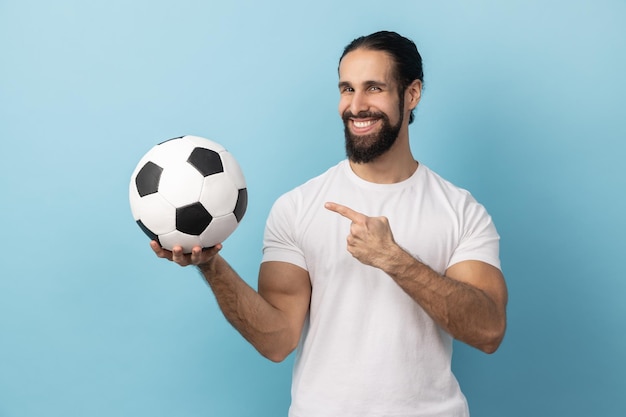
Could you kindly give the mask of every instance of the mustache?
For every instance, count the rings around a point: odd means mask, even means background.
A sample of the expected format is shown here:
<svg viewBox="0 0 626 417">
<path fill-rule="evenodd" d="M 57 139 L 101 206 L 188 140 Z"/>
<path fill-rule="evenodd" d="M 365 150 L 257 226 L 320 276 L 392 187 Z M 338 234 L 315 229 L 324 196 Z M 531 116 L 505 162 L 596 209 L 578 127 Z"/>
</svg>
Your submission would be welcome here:
<svg viewBox="0 0 626 417">
<path fill-rule="evenodd" d="M 381 118 L 385 118 L 385 114 L 381 112 L 374 112 L 364 111 L 358 112 L 355 116 L 351 111 L 347 110 L 342 114 L 342 118 L 344 122 L 347 122 L 349 119 L 354 118 L 375 118 L 379 119 Z"/>
</svg>

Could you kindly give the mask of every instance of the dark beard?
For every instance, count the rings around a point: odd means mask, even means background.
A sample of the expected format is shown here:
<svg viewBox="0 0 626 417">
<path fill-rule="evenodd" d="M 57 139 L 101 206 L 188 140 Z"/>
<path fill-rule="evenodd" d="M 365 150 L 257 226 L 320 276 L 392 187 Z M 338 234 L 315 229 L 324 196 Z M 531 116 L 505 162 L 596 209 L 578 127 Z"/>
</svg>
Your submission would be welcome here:
<svg viewBox="0 0 626 417">
<path fill-rule="evenodd" d="M 402 116 L 396 125 L 392 126 L 387 115 L 383 113 L 360 112 L 356 117 L 363 118 L 378 118 L 382 120 L 382 125 L 379 132 L 366 135 L 353 135 L 348 126 L 350 118 L 356 116 L 347 111 L 342 117 L 344 124 L 345 144 L 347 157 L 354 163 L 368 163 L 387 152 L 393 145 L 397 139 L 403 120 L 403 114 L 401 110 L 400 115 Z"/>
<path fill-rule="evenodd" d="M 398 90 L 398 106 L 400 118 L 396 125 L 392 126 L 388 116 L 382 112 L 360 112 L 355 116 L 349 111 L 344 112 L 342 116 L 344 127 L 346 154 L 349 159 L 355 163 L 368 163 L 387 152 L 393 145 L 396 141 L 402 125 L 404 116 L 404 102 L 403 100 L 405 89 Z M 351 117 L 362 118 L 377 118 L 383 121 L 380 132 L 361 136 L 354 135 L 350 132 L 349 125 L 349 120 Z"/>
</svg>

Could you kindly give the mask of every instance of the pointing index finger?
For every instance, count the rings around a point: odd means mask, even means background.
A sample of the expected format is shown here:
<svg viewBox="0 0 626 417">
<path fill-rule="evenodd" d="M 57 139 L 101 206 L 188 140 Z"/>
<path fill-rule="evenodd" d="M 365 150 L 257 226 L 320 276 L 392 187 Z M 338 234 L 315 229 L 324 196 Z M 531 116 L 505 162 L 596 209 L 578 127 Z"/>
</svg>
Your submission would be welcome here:
<svg viewBox="0 0 626 417">
<path fill-rule="evenodd" d="M 346 206 L 337 203 L 331 202 L 325 203 L 325 208 L 331 211 L 335 212 L 352 221 L 355 222 L 363 221 L 366 216 Z"/>
</svg>

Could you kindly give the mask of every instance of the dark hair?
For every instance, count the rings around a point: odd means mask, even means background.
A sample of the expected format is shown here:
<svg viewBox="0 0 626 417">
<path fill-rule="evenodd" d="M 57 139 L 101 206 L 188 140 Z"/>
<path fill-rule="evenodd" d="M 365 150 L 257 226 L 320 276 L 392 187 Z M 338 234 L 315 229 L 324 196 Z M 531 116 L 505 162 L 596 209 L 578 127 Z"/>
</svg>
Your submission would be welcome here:
<svg viewBox="0 0 626 417">
<path fill-rule="evenodd" d="M 409 39 L 391 31 L 380 31 L 375 33 L 357 38 L 345 47 L 343 53 L 340 58 L 339 63 L 348 53 L 358 49 L 366 49 L 386 52 L 390 55 L 394 63 L 394 77 L 399 86 L 399 94 L 402 95 L 408 86 L 416 80 L 420 80 L 423 85 L 423 74 L 422 59 L 414 42 Z M 414 119 L 414 115 L 412 110 L 408 123 L 412 123 Z"/>
</svg>

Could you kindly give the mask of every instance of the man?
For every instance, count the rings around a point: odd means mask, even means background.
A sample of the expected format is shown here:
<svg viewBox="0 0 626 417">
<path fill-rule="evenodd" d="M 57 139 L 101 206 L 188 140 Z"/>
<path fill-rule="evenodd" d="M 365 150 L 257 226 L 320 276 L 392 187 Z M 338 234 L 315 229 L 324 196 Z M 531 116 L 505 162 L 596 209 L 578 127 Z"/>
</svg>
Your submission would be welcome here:
<svg viewBox="0 0 626 417">
<path fill-rule="evenodd" d="M 196 264 L 213 291 L 226 318 L 261 354 L 274 361 L 281 361 L 298 347 L 294 371 L 290 417 L 337 416 L 468 416 L 468 405 L 450 369 L 453 337 L 490 354 L 497 349 L 505 333 L 507 290 L 499 265 L 499 237 L 488 213 L 464 190 L 457 188 L 415 160 L 410 151 L 408 126 L 421 96 L 423 79 L 421 58 L 413 42 L 393 32 L 380 32 L 353 40 L 346 48 L 339 62 L 339 112 L 345 124 L 347 160 L 282 196 L 274 205 L 267 222 L 257 292 L 245 283 L 218 253 L 221 245 L 203 251 L 198 247 L 186 256 L 179 247 L 170 252 L 151 242 L 154 253 L 182 265 Z"/>
</svg>

